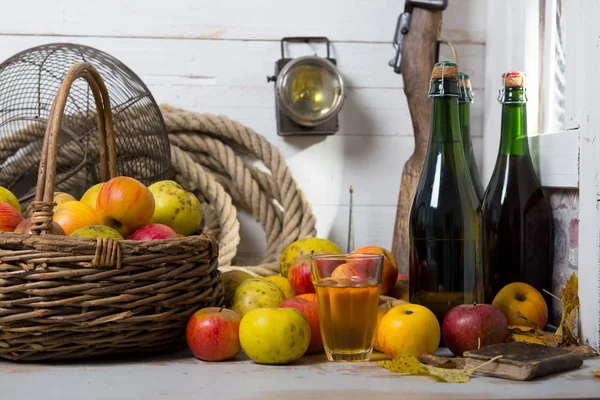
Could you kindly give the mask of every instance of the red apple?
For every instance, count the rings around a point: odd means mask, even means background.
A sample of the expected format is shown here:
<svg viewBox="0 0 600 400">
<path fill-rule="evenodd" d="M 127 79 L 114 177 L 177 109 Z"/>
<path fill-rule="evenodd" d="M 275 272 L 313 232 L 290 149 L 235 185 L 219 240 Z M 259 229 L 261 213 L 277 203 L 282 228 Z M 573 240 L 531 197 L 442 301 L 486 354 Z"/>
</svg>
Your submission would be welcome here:
<svg viewBox="0 0 600 400">
<path fill-rule="evenodd" d="M 132 240 L 149 241 L 162 239 L 177 238 L 178 236 L 176 232 L 173 229 L 166 225 L 156 223 L 152 224 L 145 225 L 135 230 L 128 238 Z"/>
<path fill-rule="evenodd" d="M 125 237 L 130 234 L 138 228 L 149 223 L 153 215 L 155 206 L 153 195 L 147 187 L 135 179 L 121 176 L 112 179 L 105 183 L 101 188 L 96 199 L 96 210 L 100 223 L 116 230 Z"/>
<path fill-rule="evenodd" d="M 230 359 L 236 356 L 241 350 L 241 346 L 239 338 L 239 327 L 241 320 L 239 314 L 232 310 L 219 307 L 208 307 L 196 311 L 189 319 L 186 330 L 186 338 L 188 346 L 194 355 L 198 358 L 205 361 L 220 361 Z"/>
<path fill-rule="evenodd" d="M 402 274 L 399 273 L 397 277 L 397 281 L 405 280 L 409 280 L 409 279 L 408 275 Z"/>
<path fill-rule="evenodd" d="M 442 326 L 442 335 L 446 345 L 451 352 L 457 356 L 462 356 L 464 352 L 483 347 L 504 342 L 508 334 L 508 326 L 507 319 L 501 311 L 489 304 L 467 304 L 454 307 L 445 315 Z"/>
<path fill-rule="evenodd" d="M 300 256 L 291 264 L 288 273 L 288 279 L 292 287 L 297 295 L 309 293 L 315 293 L 315 289 L 312 281 L 311 270 L 311 262 L 309 256 Z"/>
<path fill-rule="evenodd" d="M 0 231 L 9 232 L 13 232 L 18 225 L 23 219 L 19 211 L 13 206 L 7 203 L 0 201 Z"/>
<path fill-rule="evenodd" d="M 356 249 L 351 252 L 353 254 L 380 254 L 384 255 L 382 279 L 381 294 L 387 295 L 391 292 L 398 277 L 398 268 L 396 260 L 390 252 L 384 248 L 379 246 L 365 246 Z"/>
<path fill-rule="evenodd" d="M 317 303 L 301 297 L 293 297 L 282 302 L 279 306 L 281 308 L 294 308 L 301 312 L 307 319 L 311 329 L 311 340 L 308 348 L 305 354 L 312 354 L 320 352 L 324 350 L 321 334 L 318 315 L 318 308 Z"/>
<path fill-rule="evenodd" d="M 21 221 L 17 226 L 13 232 L 18 233 L 31 234 L 31 218 L 26 218 Z M 56 235 L 65 235 L 64 231 L 60 225 L 52 220 L 52 224 L 49 230 L 49 234 Z"/>
<path fill-rule="evenodd" d="M 351 262 L 337 266 L 331 275 L 331 278 L 337 279 L 346 278 L 368 278 L 368 274 L 365 268 L 361 268 L 360 264 L 356 263 L 349 263 Z"/>
</svg>

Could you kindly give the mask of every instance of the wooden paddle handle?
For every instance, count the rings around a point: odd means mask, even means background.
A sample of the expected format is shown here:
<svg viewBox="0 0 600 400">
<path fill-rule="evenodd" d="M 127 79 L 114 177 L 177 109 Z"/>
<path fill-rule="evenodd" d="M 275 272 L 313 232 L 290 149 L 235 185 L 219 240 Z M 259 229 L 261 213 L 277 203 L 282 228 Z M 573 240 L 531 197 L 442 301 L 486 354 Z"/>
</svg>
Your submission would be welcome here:
<svg viewBox="0 0 600 400">
<path fill-rule="evenodd" d="M 411 17 L 410 28 L 403 40 L 401 64 L 402 75 L 414 132 L 415 146 L 414 152 L 404 166 L 402 176 L 392 244 L 392 252 L 398 263 L 399 273 L 408 274 L 409 264 L 409 237 L 408 222 L 413 199 L 420 176 L 428 143 L 430 130 L 431 107 L 428 92 L 431 71 L 437 59 L 438 41 L 442 18 L 442 11 L 432 11 L 420 8 L 414 8 Z"/>
</svg>

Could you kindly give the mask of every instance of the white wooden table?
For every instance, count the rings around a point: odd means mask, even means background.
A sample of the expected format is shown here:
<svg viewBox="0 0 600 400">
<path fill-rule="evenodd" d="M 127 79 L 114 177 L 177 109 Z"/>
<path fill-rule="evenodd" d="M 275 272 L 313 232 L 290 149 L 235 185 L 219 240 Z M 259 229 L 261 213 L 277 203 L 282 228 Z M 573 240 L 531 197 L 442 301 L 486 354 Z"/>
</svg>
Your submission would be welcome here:
<svg viewBox="0 0 600 400">
<path fill-rule="evenodd" d="M 588 360 L 577 370 L 529 382 L 518 382 L 474 376 L 468 384 L 439 383 L 430 377 L 402 376 L 388 372 L 374 362 L 362 363 L 329 363 L 324 356 L 305 357 L 296 364 L 285 366 L 267 366 L 255 364 L 241 353 L 233 362 L 207 363 L 197 360 L 187 350 L 176 354 L 115 361 L 82 361 L 75 363 L 17 363 L 0 360 L 0 400 L 57 399 L 63 400 L 152 399 L 170 400 L 187 399 L 219 400 L 238 399 L 306 400 L 311 398 L 348 400 L 373 398 L 377 400 L 399 400 L 431 398 L 456 399 L 491 398 L 495 399 L 568 398 L 600 398 L 600 380 L 592 375 L 591 371 L 600 368 L 600 359 Z"/>
</svg>

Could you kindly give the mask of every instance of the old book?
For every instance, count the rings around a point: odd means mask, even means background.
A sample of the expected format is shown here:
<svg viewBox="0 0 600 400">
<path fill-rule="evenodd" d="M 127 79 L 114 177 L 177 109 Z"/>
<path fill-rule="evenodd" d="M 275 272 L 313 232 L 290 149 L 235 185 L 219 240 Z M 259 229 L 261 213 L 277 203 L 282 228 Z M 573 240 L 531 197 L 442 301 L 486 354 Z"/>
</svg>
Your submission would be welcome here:
<svg viewBox="0 0 600 400">
<path fill-rule="evenodd" d="M 529 380 L 559 372 L 575 369 L 582 365 L 583 359 L 568 350 L 535 344 L 520 342 L 511 342 L 489 346 L 464 353 L 465 363 L 465 368 L 469 369 L 476 367 L 489 360 L 499 355 L 504 356 L 476 370 L 475 374 L 522 381 Z"/>
</svg>

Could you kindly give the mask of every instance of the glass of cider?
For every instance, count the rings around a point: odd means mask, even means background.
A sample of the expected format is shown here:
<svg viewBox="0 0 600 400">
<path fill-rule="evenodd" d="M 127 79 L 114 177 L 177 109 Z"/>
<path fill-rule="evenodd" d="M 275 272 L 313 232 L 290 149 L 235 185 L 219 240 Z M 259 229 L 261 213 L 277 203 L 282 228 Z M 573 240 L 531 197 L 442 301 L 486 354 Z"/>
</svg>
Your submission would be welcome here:
<svg viewBox="0 0 600 400">
<path fill-rule="evenodd" d="M 312 254 L 311 259 L 311 267 L 312 279 L 316 290 L 319 318 L 322 338 L 326 354 L 330 361 L 368 361 L 372 353 L 376 329 L 380 290 L 382 281 L 383 255 L 375 254 Z"/>
</svg>

